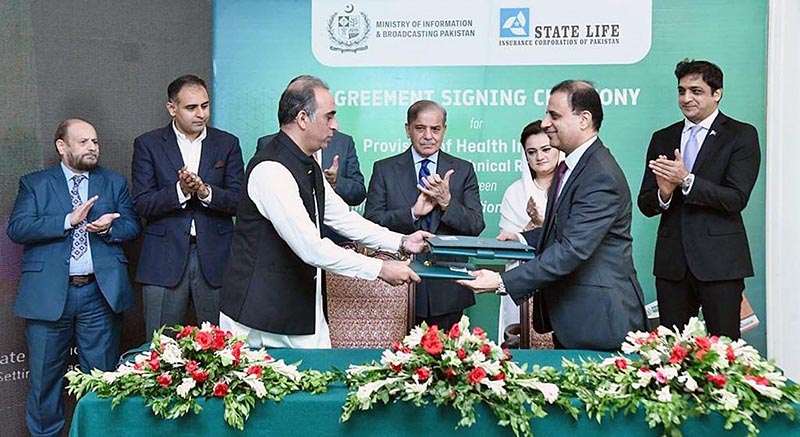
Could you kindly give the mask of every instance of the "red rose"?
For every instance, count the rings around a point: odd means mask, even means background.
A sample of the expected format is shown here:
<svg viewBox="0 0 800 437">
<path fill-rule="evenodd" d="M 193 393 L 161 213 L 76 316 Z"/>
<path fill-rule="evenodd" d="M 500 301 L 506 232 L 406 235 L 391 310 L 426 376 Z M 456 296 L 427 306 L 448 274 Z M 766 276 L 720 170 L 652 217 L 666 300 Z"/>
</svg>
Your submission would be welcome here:
<svg viewBox="0 0 800 437">
<path fill-rule="evenodd" d="M 213 395 L 216 397 L 224 397 L 228 392 L 229 387 L 226 383 L 222 382 L 219 382 L 215 384 L 213 391 Z"/>
<path fill-rule="evenodd" d="M 268 354 L 265 354 L 264 361 L 267 362 L 272 362 L 274 360 L 272 356 Z"/>
<path fill-rule="evenodd" d="M 456 375 L 455 371 L 454 371 L 450 368 L 446 368 L 444 371 L 444 376 L 449 379 L 455 377 Z"/>
<path fill-rule="evenodd" d="M 401 350 L 403 353 L 410 354 L 411 352 L 411 351 L 407 346 L 403 346 Z"/>
<path fill-rule="evenodd" d="M 463 348 L 459 348 L 457 351 L 457 355 L 459 359 L 464 360 L 467 356 L 467 355 Z"/>
<path fill-rule="evenodd" d="M 425 351 L 431 355 L 437 355 L 441 353 L 444 347 L 444 346 L 439 336 L 438 326 L 434 325 L 428 329 L 428 331 L 422 336 L 421 343 Z"/>
<path fill-rule="evenodd" d="M 480 382 L 482 380 L 487 377 L 485 370 L 479 367 L 475 368 L 469 373 L 468 378 L 468 382 L 471 383 L 476 384 Z"/>
<path fill-rule="evenodd" d="M 167 387 L 171 384 L 172 380 L 171 379 L 171 375 L 168 373 L 164 373 L 159 375 L 156 379 L 159 385 L 163 387 Z"/>
<path fill-rule="evenodd" d="M 430 370 L 425 367 L 421 367 L 417 369 L 416 370 L 416 374 L 418 378 L 419 382 L 423 382 L 427 380 L 429 378 L 430 374 Z"/>
<path fill-rule="evenodd" d="M 200 383 L 205 382 L 208 378 L 208 373 L 205 371 L 199 369 L 191 372 L 191 377 L 196 381 Z"/>
<path fill-rule="evenodd" d="M 390 364 L 391 369 L 398 373 L 402 370 L 402 365 Z"/>
<path fill-rule="evenodd" d="M 151 357 L 147 362 L 148 366 L 154 371 L 158 371 L 160 367 L 160 362 L 158 358 L 158 354 L 154 351 L 151 352 Z"/>
<path fill-rule="evenodd" d="M 722 388 L 726 385 L 727 381 L 726 377 L 722 374 L 713 374 L 709 373 L 707 374 L 706 375 L 706 379 L 711 382 L 718 387 Z"/>
<path fill-rule="evenodd" d="M 707 351 L 711 346 L 711 341 L 706 337 L 696 337 L 695 340 L 695 344 L 700 348 Z"/>
<path fill-rule="evenodd" d="M 179 339 L 189 336 L 197 329 L 195 326 L 188 325 L 183 328 L 181 332 L 176 335 L 176 338 Z"/>
<path fill-rule="evenodd" d="M 186 363 L 185 368 L 186 371 L 191 373 L 198 369 L 199 367 L 196 361 L 192 360 L 191 360 Z"/>
<path fill-rule="evenodd" d="M 711 344 L 716 343 L 719 341 L 719 337 L 715 335 L 710 337 Z"/>
<path fill-rule="evenodd" d="M 753 376 L 747 375 L 744 379 L 750 380 L 756 383 L 757 385 L 768 386 L 770 385 L 770 382 L 768 378 L 761 376 Z"/>
<path fill-rule="evenodd" d="M 472 332 L 473 334 L 481 338 L 481 339 L 485 339 L 486 338 L 486 334 L 484 330 L 483 329 L 479 327 L 475 327 Z"/>
<path fill-rule="evenodd" d="M 213 348 L 216 350 L 220 350 L 224 348 L 225 346 L 225 337 L 224 332 L 220 331 L 215 331 L 213 335 Z"/>
<path fill-rule="evenodd" d="M 674 344 L 671 355 L 669 361 L 670 364 L 676 364 L 681 362 L 687 355 L 687 350 L 679 344 Z"/>
<path fill-rule="evenodd" d="M 256 375 L 257 377 L 261 377 L 263 371 L 262 367 L 257 365 L 254 365 L 250 367 L 246 370 L 247 375 Z"/>
<path fill-rule="evenodd" d="M 241 341 L 236 341 L 238 342 L 234 343 L 231 349 L 232 354 L 234 358 L 234 364 L 238 364 L 240 360 L 241 356 L 241 348 L 243 347 L 244 343 Z"/>
<path fill-rule="evenodd" d="M 141 370 L 143 366 L 144 362 L 134 363 L 134 369 L 137 370 Z"/>
<path fill-rule="evenodd" d="M 393 352 L 396 352 L 400 350 L 401 346 L 400 342 L 396 340 L 395 339 L 392 343 L 391 348 Z"/>
<path fill-rule="evenodd" d="M 501 371 L 495 375 L 493 379 L 496 381 L 501 380 L 505 380 L 505 376 L 504 372 Z"/>
<path fill-rule="evenodd" d="M 488 345 L 490 344 L 482 344 L 479 349 L 485 356 L 489 356 L 491 352 L 491 347 Z"/>
<path fill-rule="evenodd" d="M 202 331 L 198 332 L 194 340 L 199 345 L 202 350 L 207 350 L 212 346 L 213 342 L 213 335 L 208 332 Z"/>
<path fill-rule="evenodd" d="M 628 366 L 627 360 L 623 358 L 616 358 L 614 362 L 615 365 L 618 370 L 626 370 Z"/>
<path fill-rule="evenodd" d="M 460 335 L 460 327 L 458 323 L 455 323 L 451 328 L 448 334 L 448 335 L 451 339 L 455 339 L 459 337 Z"/>
<path fill-rule="evenodd" d="M 696 359 L 702 361 L 705 355 L 706 353 L 707 355 L 708 350 L 704 349 L 699 349 L 695 354 Z"/>
<path fill-rule="evenodd" d="M 731 345 L 728 345 L 727 351 L 726 352 L 726 356 L 729 362 L 731 363 L 735 361 L 735 354 L 733 349 Z"/>
</svg>

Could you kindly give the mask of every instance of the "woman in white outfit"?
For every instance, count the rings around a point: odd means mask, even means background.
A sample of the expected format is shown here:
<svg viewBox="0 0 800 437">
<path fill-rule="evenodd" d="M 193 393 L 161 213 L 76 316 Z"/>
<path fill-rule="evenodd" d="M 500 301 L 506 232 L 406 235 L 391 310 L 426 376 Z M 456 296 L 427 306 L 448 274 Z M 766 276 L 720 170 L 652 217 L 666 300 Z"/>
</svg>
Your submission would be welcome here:
<svg viewBox="0 0 800 437">
<path fill-rule="evenodd" d="M 547 193 L 555 174 L 560 158 L 560 151 L 550 146 L 548 137 L 541 128 L 541 121 L 537 120 L 525 126 L 520 137 L 520 142 L 523 146 L 523 161 L 527 163 L 522 172 L 521 178 L 508 187 L 504 194 L 501 206 L 501 216 L 499 224 L 501 233 L 517 233 L 541 227 L 544 218 L 547 201 Z M 502 340 L 504 336 L 504 332 L 508 326 L 520 322 L 520 309 L 508 295 L 501 297 L 498 338 Z M 511 262 L 506 265 L 506 271 L 516 266 L 519 262 Z M 532 332 L 532 336 L 537 335 Z"/>
</svg>

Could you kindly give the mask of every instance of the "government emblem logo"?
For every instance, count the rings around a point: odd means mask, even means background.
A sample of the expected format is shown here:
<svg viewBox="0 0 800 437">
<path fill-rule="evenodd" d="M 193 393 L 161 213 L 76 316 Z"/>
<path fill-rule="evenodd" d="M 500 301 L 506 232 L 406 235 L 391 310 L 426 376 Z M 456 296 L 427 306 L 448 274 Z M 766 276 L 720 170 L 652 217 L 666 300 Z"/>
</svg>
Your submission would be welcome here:
<svg viewBox="0 0 800 437">
<path fill-rule="evenodd" d="M 341 12 L 336 12 L 329 17 L 327 27 L 329 38 L 331 42 L 330 51 L 350 52 L 354 53 L 359 51 L 369 49 L 366 44 L 371 28 L 371 23 L 368 16 L 363 12 L 356 12 L 355 8 L 352 4 L 348 4 Z"/>
</svg>

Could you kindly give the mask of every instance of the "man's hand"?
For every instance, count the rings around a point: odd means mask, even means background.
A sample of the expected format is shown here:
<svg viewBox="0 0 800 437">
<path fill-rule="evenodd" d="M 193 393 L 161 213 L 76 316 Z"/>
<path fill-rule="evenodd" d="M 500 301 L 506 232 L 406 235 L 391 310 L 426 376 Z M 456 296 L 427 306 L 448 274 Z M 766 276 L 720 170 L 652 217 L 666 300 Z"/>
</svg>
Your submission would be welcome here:
<svg viewBox="0 0 800 437">
<path fill-rule="evenodd" d="M 499 287 L 501 282 L 499 273 L 489 270 L 481 269 L 483 270 L 472 271 L 468 273 L 477 279 L 470 280 L 457 280 L 456 283 L 472 290 L 477 294 L 487 292 L 494 292 Z"/>
<path fill-rule="evenodd" d="M 427 251 L 428 247 L 427 243 L 423 240 L 426 238 L 434 237 L 435 235 L 429 232 L 423 230 L 419 230 L 411 234 L 402 237 L 401 247 L 403 248 L 406 253 L 417 254 Z"/>
<path fill-rule="evenodd" d="M 438 206 L 444 212 L 450 204 L 451 198 L 449 187 L 450 179 L 455 170 L 452 169 L 448 170 L 443 178 L 437 174 L 433 174 L 423 179 L 424 186 L 418 184 L 418 189 L 423 193 L 429 196 Z"/>
<path fill-rule="evenodd" d="M 435 201 L 424 193 L 420 193 L 415 203 L 412 207 L 412 214 L 418 218 L 423 217 L 427 215 L 432 211 L 435 206 Z"/>
<path fill-rule="evenodd" d="M 329 184 L 333 187 L 335 187 L 337 180 L 338 171 L 339 165 L 339 155 L 335 155 L 333 158 L 331 167 L 322 171 Z"/>
<path fill-rule="evenodd" d="M 496 240 L 501 241 L 513 241 L 520 242 L 519 236 L 520 234 L 507 231 L 502 231 L 496 236 Z"/>
<path fill-rule="evenodd" d="M 96 195 L 83 204 L 76 207 L 69 215 L 70 226 L 74 227 L 80 223 L 86 218 L 90 210 L 99 197 L 100 196 Z"/>
<path fill-rule="evenodd" d="M 114 220 L 120 217 L 120 213 L 108 213 L 103 215 L 99 218 L 92 222 L 87 224 L 86 229 L 88 232 L 95 233 L 101 233 L 107 231 L 112 225 Z"/>
<path fill-rule="evenodd" d="M 665 181 L 677 187 L 681 184 L 683 180 L 688 174 L 681 155 L 679 149 L 675 149 L 675 160 L 670 160 L 664 156 L 660 156 L 655 160 L 651 160 L 648 165 L 651 170 L 657 178 L 660 177 Z M 664 188 L 668 188 L 666 184 Z M 661 185 L 658 186 L 661 190 Z"/>
<path fill-rule="evenodd" d="M 192 173 L 188 171 L 186 166 L 183 166 L 178 172 L 178 176 L 181 190 L 186 197 L 187 197 L 194 193 L 195 189 L 191 188 L 194 186 L 191 183 L 193 179 L 192 177 Z"/>
<path fill-rule="evenodd" d="M 409 267 L 410 261 L 406 261 L 384 260 L 378 277 L 385 282 L 393 286 L 401 285 L 412 281 L 417 283 L 421 281 L 420 277 Z"/>
</svg>

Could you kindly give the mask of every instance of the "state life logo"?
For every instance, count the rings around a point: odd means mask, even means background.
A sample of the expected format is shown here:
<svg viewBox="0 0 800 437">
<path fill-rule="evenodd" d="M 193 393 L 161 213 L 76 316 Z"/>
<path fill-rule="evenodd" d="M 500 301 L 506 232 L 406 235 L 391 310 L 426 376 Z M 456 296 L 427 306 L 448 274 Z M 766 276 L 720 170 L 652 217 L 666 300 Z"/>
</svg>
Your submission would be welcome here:
<svg viewBox="0 0 800 437">
<path fill-rule="evenodd" d="M 500 8 L 500 38 L 524 38 L 530 36 L 529 26 L 530 8 Z"/>
<path fill-rule="evenodd" d="M 356 12 L 352 3 L 345 6 L 342 12 L 336 12 L 329 16 L 327 25 L 328 35 L 331 42 L 330 50 L 335 51 L 355 53 L 368 48 L 366 44 L 371 28 L 371 23 L 369 17 L 363 12 Z"/>
</svg>

